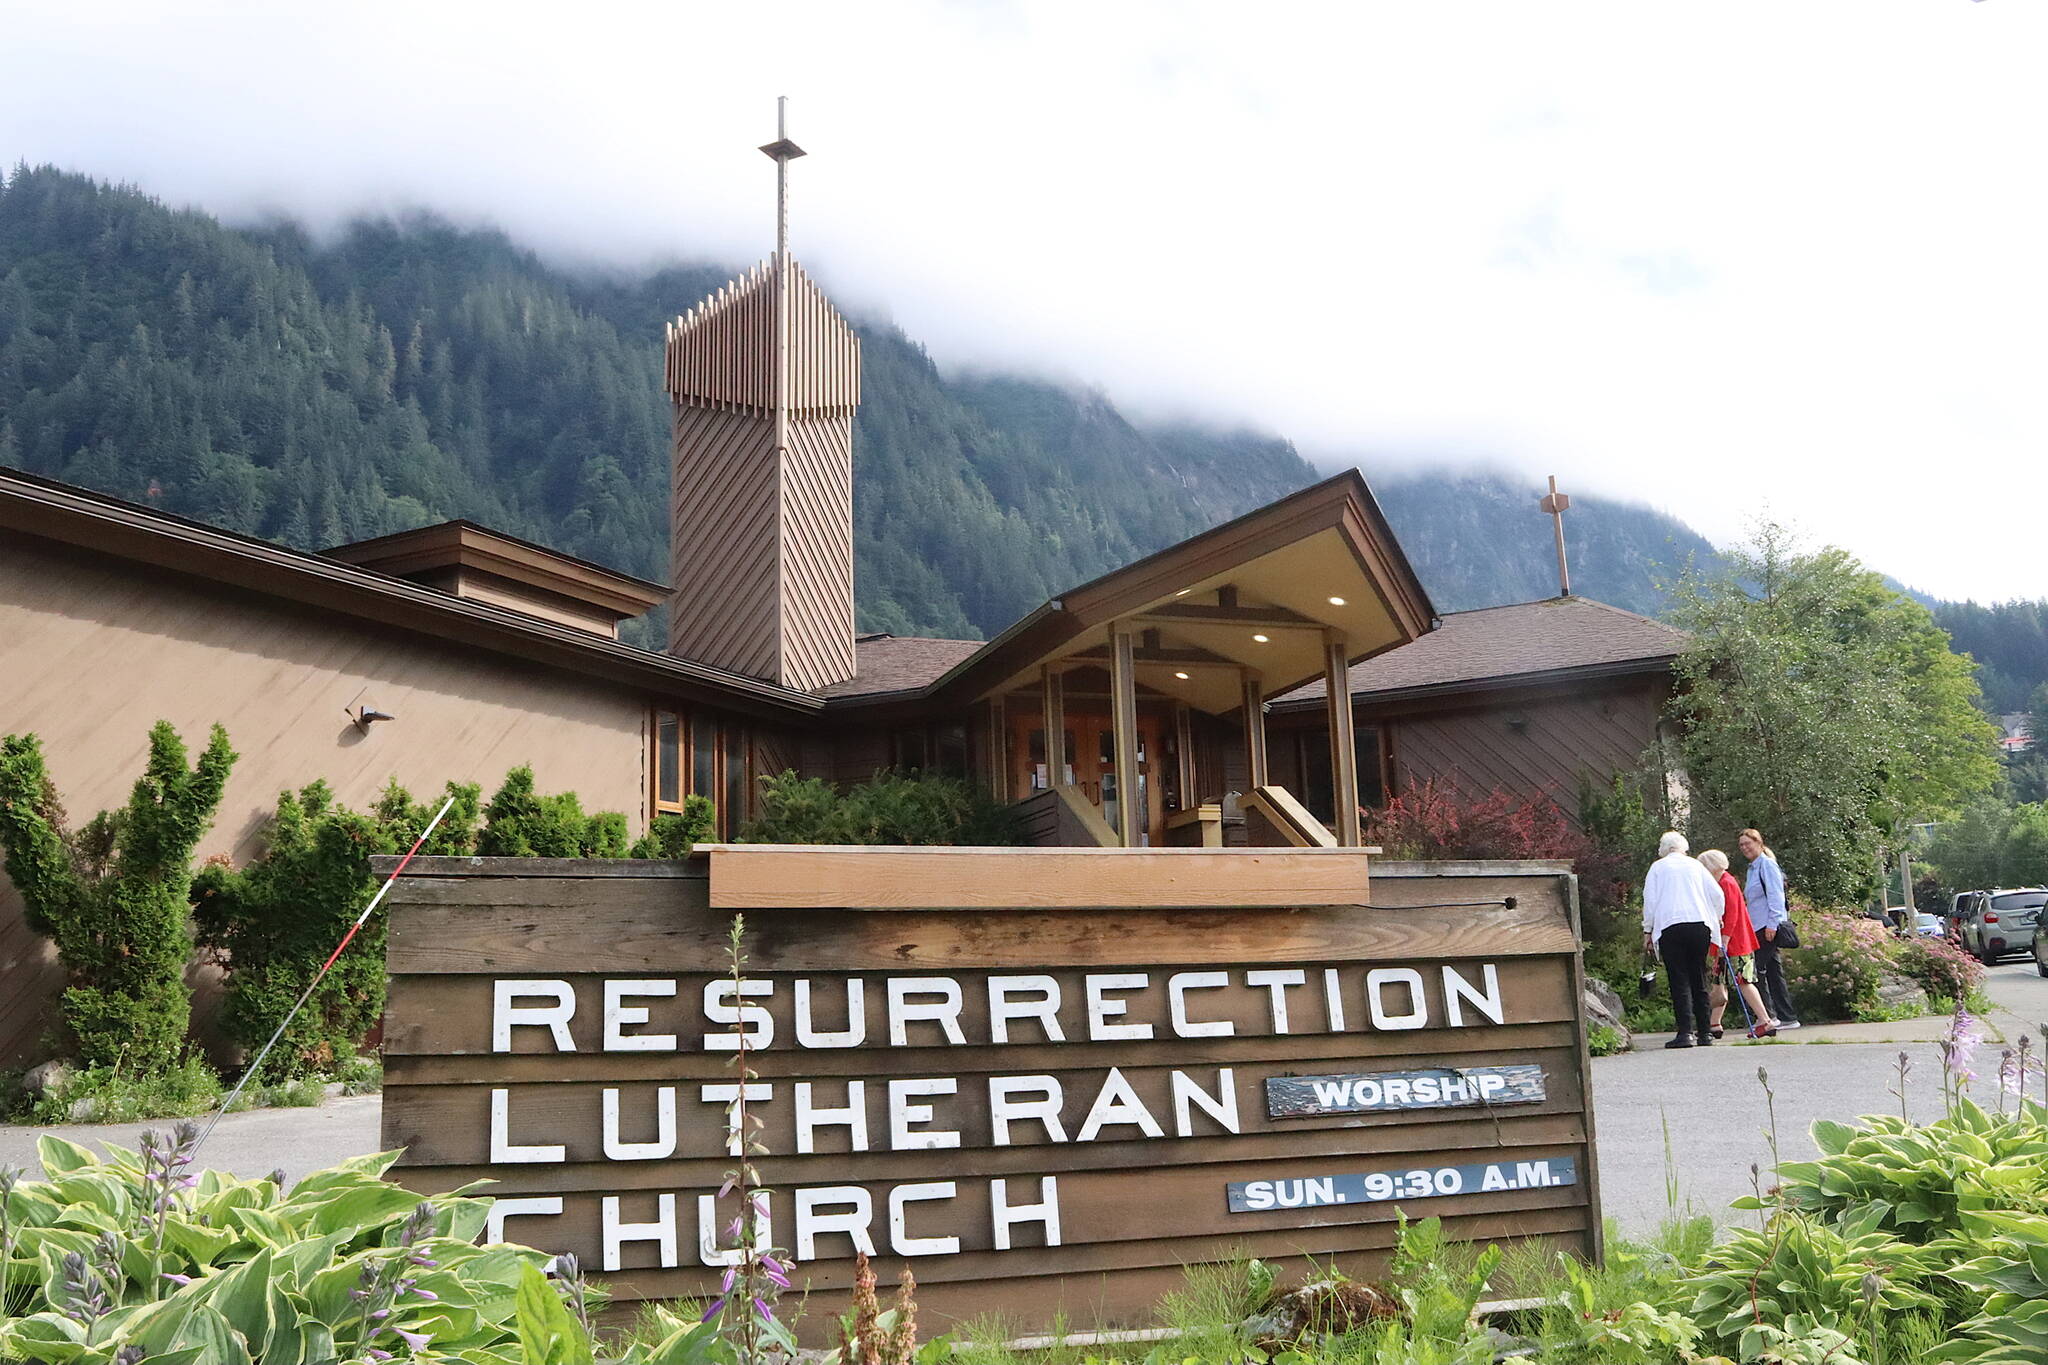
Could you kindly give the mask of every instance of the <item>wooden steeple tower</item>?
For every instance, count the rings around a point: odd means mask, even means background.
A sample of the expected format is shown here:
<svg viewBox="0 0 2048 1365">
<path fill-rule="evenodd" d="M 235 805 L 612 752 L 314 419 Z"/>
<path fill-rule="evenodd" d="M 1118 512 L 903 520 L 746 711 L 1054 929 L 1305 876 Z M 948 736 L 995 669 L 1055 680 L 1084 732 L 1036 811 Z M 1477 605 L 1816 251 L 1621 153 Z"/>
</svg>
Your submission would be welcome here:
<svg viewBox="0 0 2048 1365">
<path fill-rule="evenodd" d="M 760 149 L 777 163 L 777 223 L 775 256 L 732 281 L 667 328 L 666 389 L 673 402 L 669 652 L 804 691 L 851 678 L 855 670 L 852 540 L 852 421 L 859 397 L 859 341 L 848 324 L 788 253 L 788 163 L 805 152 L 787 137 L 782 102 L 778 103 L 778 139 Z"/>
</svg>

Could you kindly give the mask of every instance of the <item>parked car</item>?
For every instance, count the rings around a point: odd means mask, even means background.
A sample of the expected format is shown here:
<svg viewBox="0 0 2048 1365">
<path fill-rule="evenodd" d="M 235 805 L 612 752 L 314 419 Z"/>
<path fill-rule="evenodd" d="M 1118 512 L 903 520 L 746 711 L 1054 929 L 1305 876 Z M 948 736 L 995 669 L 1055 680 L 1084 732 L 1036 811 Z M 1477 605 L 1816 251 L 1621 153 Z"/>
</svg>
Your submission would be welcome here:
<svg viewBox="0 0 2048 1365">
<path fill-rule="evenodd" d="M 1915 916 L 1915 927 L 1914 931 L 1917 935 L 1938 938 L 1946 936 L 1947 926 L 1944 917 L 1926 912 L 1917 912 Z"/>
<path fill-rule="evenodd" d="M 2036 887 L 2002 889 L 1964 893 L 1957 897 L 1952 917 L 1961 945 L 1988 965 L 2007 955 L 2031 953 L 2041 912 L 2048 903 L 2048 889 Z"/>
<path fill-rule="evenodd" d="M 2048 935 L 2036 933 L 2032 942 L 2031 953 L 2039 975 L 2048 979 Z"/>
</svg>

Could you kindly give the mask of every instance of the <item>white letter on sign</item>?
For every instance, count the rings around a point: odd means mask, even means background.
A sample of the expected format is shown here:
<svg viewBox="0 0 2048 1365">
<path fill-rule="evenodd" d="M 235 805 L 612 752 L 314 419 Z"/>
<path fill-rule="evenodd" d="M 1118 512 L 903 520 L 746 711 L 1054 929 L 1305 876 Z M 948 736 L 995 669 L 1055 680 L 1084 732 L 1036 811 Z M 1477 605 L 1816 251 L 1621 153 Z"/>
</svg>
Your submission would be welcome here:
<svg viewBox="0 0 2048 1365">
<path fill-rule="evenodd" d="M 961 1240 L 956 1236 L 933 1238 L 914 1238 L 908 1235 L 904 1204 L 951 1199 L 956 1195 L 956 1185 L 951 1181 L 908 1184 L 895 1187 L 889 1195 L 890 1236 L 892 1251 L 905 1257 L 958 1253 Z"/>
<path fill-rule="evenodd" d="M 991 1038 L 994 1043 L 1009 1043 L 1009 1020 L 1038 1019 L 1048 1042 L 1065 1042 L 1064 1033 L 1057 1016 L 1061 1002 L 1062 992 L 1057 980 L 1049 974 L 990 976 L 986 982 L 989 1004 Z M 1012 995 L 1034 994 L 1036 999 L 1012 1000 Z"/>
<path fill-rule="evenodd" d="M 1153 1027 L 1149 1024 L 1109 1024 L 1107 1019 L 1127 1013 L 1128 1005 L 1126 1001 L 1106 999 L 1105 992 L 1142 989 L 1149 985 L 1149 975 L 1141 973 L 1089 974 L 1085 979 L 1090 1039 L 1096 1040 L 1143 1040 L 1153 1037 Z"/>
<path fill-rule="evenodd" d="M 926 978 L 889 978 L 886 983 L 890 1038 L 892 1045 L 907 1046 L 907 1022 L 926 1021 L 938 1023 L 948 1044 L 958 1046 L 965 1045 L 966 1040 L 959 1023 L 963 997 L 959 982 L 947 977 Z M 925 1003 L 911 1003 L 913 997 L 936 997 Z"/>
<path fill-rule="evenodd" d="M 625 998 L 674 997 L 678 991 L 675 980 L 606 980 L 604 987 L 603 1036 L 602 1051 L 675 1051 L 677 1046 L 676 1035 L 669 1034 L 625 1035 L 623 1026 L 647 1023 L 650 1014 L 645 1007 L 624 1005 Z"/>
<path fill-rule="evenodd" d="M 846 978 L 845 985 L 848 1019 L 848 1027 L 841 1031 L 818 1031 L 813 1026 L 810 979 L 800 978 L 794 984 L 795 1032 L 799 1045 L 806 1048 L 855 1048 L 865 1041 L 866 1025 L 864 1006 L 864 982 L 857 978 Z"/>
<path fill-rule="evenodd" d="M 1049 1075 L 1006 1077 L 991 1077 L 989 1081 L 990 1111 L 994 1146 L 1011 1145 L 1010 1126 L 1013 1122 L 1036 1120 L 1043 1123 L 1049 1142 L 1067 1142 L 1061 1118 L 1063 1091 L 1060 1081 Z M 1016 1102 L 1010 1097 L 1020 1094 L 1037 1095 L 1037 1099 L 1027 1102 Z"/>
<path fill-rule="evenodd" d="M 565 1147 L 561 1145 L 513 1145 L 509 1136 L 509 1090 L 504 1088 L 492 1088 L 490 1095 L 490 1159 L 492 1163 L 557 1163 L 565 1161 Z"/>
<path fill-rule="evenodd" d="M 1198 1106 L 1229 1133 L 1241 1132 L 1233 1068 L 1220 1068 L 1217 1073 L 1217 1093 L 1212 1097 L 1183 1072 L 1175 1069 L 1171 1074 L 1171 1084 L 1178 1136 L 1187 1137 L 1193 1134 L 1192 1108 Z"/>
<path fill-rule="evenodd" d="M 795 1083 L 795 1138 L 797 1154 L 815 1153 L 815 1134 L 817 1127 L 842 1126 L 849 1128 L 849 1150 L 860 1152 L 868 1150 L 868 1132 L 864 1090 L 865 1081 L 849 1080 L 846 1084 L 847 1105 L 837 1108 L 814 1107 L 812 1103 L 813 1082 Z"/>
<path fill-rule="evenodd" d="M 1147 1138 L 1161 1138 L 1164 1131 L 1118 1068 L 1112 1068 L 1078 1134 L 1076 1142 L 1094 1141 L 1102 1128 L 1110 1126 L 1136 1126 Z"/>
<path fill-rule="evenodd" d="M 1287 987 L 1305 984 L 1305 973 L 1298 969 L 1259 969 L 1245 972 L 1247 986 L 1267 988 L 1271 995 L 1271 1013 L 1274 1034 L 1287 1034 L 1289 1030 L 1289 1015 L 1285 991 Z"/>
<path fill-rule="evenodd" d="M 800 1260 L 817 1260 L 816 1240 L 820 1234 L 837 1232 L 848 1235 L 857 1251 L 873 1256 L 876 1250 L 869 1231 L 872 1218 L 872 1201 L 867 1190 L 859 1186 L 799 1188 L 795 1193 L 796 1257 Z M 847 1209 L 845 1213 L 829 1215 L 818 1212 L 820 1208 L 833 1206 Z"/>
<path fill-rule="evenodd" d="M 739 1130 L 739 1107 L 741 1088 L 739 1084 L 721 1083 L 700 1085 L 700 1099 L 706 1102 L 721 1102 L 727 1104 L 728 1154 L 736 1156 L 743 1155 L 744 1137 Z M 744 1097 L 749 1104 L 768 1101 L 772 1098 L 772 1084 L 764 1081 L 745 1084 Z"/>
<path fill-rule="evenodd" d="M 773 995 L 774 983 L 769 980 L 744 980 L 736 986 L 730 978 L 714 979 L 706 984 L 703 995 L 703 1013 L 709 1022 L 720 1025 L 745 1024 L 747 1046 L 751 1049 L 766 1049 L 772 1042 L 774 1034 L 774 1018 L 765 1007 L 756 1005 L 731 1003 L 736 995 L 744 997 L 764 997 Z M 706 1051 L 738 1051 L 739 1037 L 728 1030 L 705 1034 L 703 1046 Z"/>
<path fill-rule="evenodd" d="M 1061 1245 L 1061 1235 L 1056 1176 L 1040 1177 L 1040 1204 L 1011 1206 L 1007 1202 L 1007 1180 L 999 1177 L 991 1181 L 992 1226 L 995 1250 L 1012 1250 L 1011 1228 L 1019 1223 L 1039 1222 L 1045 1227 L 1045 1246 Z"/>
<path fill-rule="evenodd" d="M 608 1086 L 602 1093 L 603 1150 L 607 1159 L 620 1161 L 664 1159 L 673 1155 L 677 1145 L 677 1087 L 664 1085 L 656 1089 L 656 1139 L 651 1142 L 624 1142 L 620 1136 L 620 1091 Z"/>
<path fill-rule="evenodd" d="M 1172 1027 L 1176 1036 L 1193 1037 L 1232 1036 L 1235 1030 L 1233 1023 L 1226 1021 L 1190 1022 L 1186 1010 L 1186 993 L 1191 990 L 1224 988 L 1228 983 L 1228 974 L 1222 971 L 1177 972 L 1167 979 Z"/>
<path fill-rule="evenodd" d="M 1454 1027 L 1465 1024 L 1462 1005 L 1467 1000 L 1495 1024 L 1504 1024 L 1504 1013 L 1496 964 L 1486 963 L 1481 968 L 1484 991 L 1474 988 L 1461 972 L 1447 964 L 1441 968 L 1449 1024 Z"/>
<path fill-rule="evenodd" d="M 1421 974 L 1412 968 L 1378 968 L 1368 972 L 1366 979 L 1366 992 L 1373 1027 L 1384 1030 L 1422 1029 L 1427 1023 L 1427 1003 Z M 1383 996 L 1384 987 L 1396 983 L 1404 985 L 1410 993 L 1412 1010 L 1404 1015 L 1391 1015 L 1386 1011 Z"/>
<path fill-rule="evenodd" d="M 932 1105 L 911 1103 L 909 1097 L 914 1095 L 933 1096 L 955 1094 L 958 1082 L 949 1078 L 890 1080 L 888 1087 L 891 1150 L 908 1150 L 956 1148 L 961 1146 L 961 1133 L 951 1130 L 913 1130 L 911 1125 L 931 1122 L 934 1112 Z"/>
<path fill-rule="evenodd" d="M 567 1026 L 574 1010 L 574 993 L 569 983 L 562 980 L 514 980 L 500 979 L 493 982 L 494 996 L 492 1045 L 493 1052 L 509 1052 L 511 1048 L 511 1028 L 522 1025 L 544 1026 L 550 1028 L 556 1051 L 573 1052 L 576 1048 Z M 522 997 L 547 997 L 554 1003 L 544 1006 L 518 1006 L 511 1002 Z"/>
<path fill-rule="evenodd" d="M 506 1219 L 516 1216 L 535 1216 L 558 1215 L 564 1210 L 561 1196 L 533 1196 L 529 1197 L 501 1197 L 493 1199 L 487 1214 L 484 1240 L 488 1243 L 504 1242 L 504 1227 Z"/>
<path fill-rule="evenodd" d="M 659 1244 L 659 1266 L 671 1269 L 679 1264 L 676 1218 L 676 1197 L 672 1192 L 658 1195 L 657 1221 L 651 1223 L 625 1224 L 620 1222 L 620 1199 L 614 1195 L 602 1198 L 602 1269 L 613 1272 L 622 1268 L 621 1250 L 625 1242 L 654 1241 Z"/>
</svg>

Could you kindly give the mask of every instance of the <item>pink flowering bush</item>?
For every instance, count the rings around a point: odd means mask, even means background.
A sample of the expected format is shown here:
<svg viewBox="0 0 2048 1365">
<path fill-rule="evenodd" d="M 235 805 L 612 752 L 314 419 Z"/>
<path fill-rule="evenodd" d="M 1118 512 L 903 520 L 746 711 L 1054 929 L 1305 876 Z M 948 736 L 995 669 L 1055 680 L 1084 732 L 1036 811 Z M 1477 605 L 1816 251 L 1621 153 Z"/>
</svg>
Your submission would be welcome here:
<svg viewBox="0 0 2048 1365">
<path fill-rule="evenodd" d="M 1891 958 L 1895 938 L 1881 925 L 1869 918 L 1838 912 L 1793 907 L 1802 947 L 1781 954 L 1787 982 L 1802 1018 L 1818 1021 L 1856 1018 L 1859 1005 L 1874 1003 L 1882 969 Z"/>
<path fill-rule="evenodd" d="M 1935 1002 L 1964 1000 L 1982 983 L 1986 969 L 1975 957 L 1948 940 L 1923 936 L 1895 940 L 1891 958 L 1894 969 L 1924 988 Z"/>
</svg>

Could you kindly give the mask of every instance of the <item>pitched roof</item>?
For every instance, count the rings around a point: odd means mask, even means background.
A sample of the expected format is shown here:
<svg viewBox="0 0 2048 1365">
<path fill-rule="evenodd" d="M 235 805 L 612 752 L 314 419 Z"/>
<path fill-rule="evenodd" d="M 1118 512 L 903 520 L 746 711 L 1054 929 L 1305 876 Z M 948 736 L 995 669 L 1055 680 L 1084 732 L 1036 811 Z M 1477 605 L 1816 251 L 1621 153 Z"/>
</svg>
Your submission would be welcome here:
<svg viewBox="0 0 2048 1365">
<path fill-rule="evenodd" d="M 1353 698 L 1378 700 L 1417 693 L 1508 685 L 1550 675 L 1644 671 L 1665 667 L 1689 642 L 1685 632 L 1643 616 L 1582 597 L 1567 597 L 1446 614 L 1437 628 L 1410 643 L 1351 666 L 1348 677 Z M 1274 709 L 1287 710 L 1322 704 L 1326 688 L 1319 678 L 1274 700 Z"/>
<path fill-rule="evenodd" d="M 0 468 L 0 528 L 77 546 L 250 591 L 594 677 L 647 689 L 650 693 L 704 701 L 758 714 L 814 716 L 821 707 L 817 697 L 693 661 L 647 651 L 586 630 L 457 596 L 392 575 L 242 535 L 11 468 Z"/>
<path fill-rule="evenodd" d="M 817 695 L 828 698 L 864 697 L 924 688 L 987 644 L 980 640 L 959 640 L 929 637 L 903 637 L 881 633 L 855 637 L 856 669 L 854 677 L 818 690 Z"/>
</svg>

